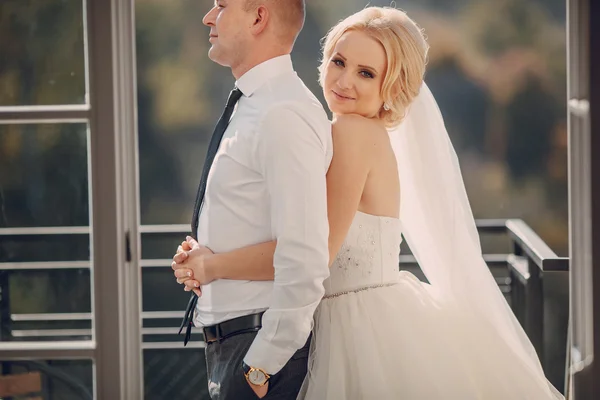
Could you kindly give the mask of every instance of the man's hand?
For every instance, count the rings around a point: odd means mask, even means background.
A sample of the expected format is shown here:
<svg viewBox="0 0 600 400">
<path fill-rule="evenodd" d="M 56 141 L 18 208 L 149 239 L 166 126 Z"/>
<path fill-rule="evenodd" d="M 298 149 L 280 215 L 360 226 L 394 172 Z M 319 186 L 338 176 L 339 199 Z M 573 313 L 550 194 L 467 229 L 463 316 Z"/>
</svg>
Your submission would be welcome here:
<svg viewBox="0 0 600 400">
<path fill-rule="evenodd" d="M 258 397 L 262 399 L 264 397 L 267 395 L 269 386 L 269 382 L 262 386 L 258 386 L 253 384 L 246 378 L 246 380 L 250 387 Z"/>
<path fill-rule="evenodd" d="M 200 286 L 211 282 L 216 279 L 207 267 L 205 263 L 205 257 L 212 255 L 212 251 L 206 247 L 200 246 L 196 240 L 188 236 L 178 249 L 177 254 L 173 257 L 172 268 L 178 283 L 185 285 L 184 291 L 193 291 L 196 295 L 201 296 L 201 291 Z"/>
</svg>

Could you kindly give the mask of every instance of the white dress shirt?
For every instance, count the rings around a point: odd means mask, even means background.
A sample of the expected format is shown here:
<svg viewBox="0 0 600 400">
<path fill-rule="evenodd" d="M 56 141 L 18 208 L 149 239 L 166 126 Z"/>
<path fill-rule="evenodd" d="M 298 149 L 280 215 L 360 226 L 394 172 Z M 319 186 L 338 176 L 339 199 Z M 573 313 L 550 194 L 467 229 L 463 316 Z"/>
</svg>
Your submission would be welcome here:
<svg viewBox="0 0 600 400">
<path fill-rule="evenodd" d="M 314 312 L 324 293 L 323 282 L 329 275 L 328 227 L 326 193 L 326 175 L 332 156 L 331 125 L 321 104 L 296 75 L 289 54 L 271 59 L 251 69 L 235 83 L 243 93 L 220 145 L 208 177 L 204 204 L 199 217 L 198 241 L 217 254 L 275 239 L 277 244 L 274 256 L 275 280 L 269 281 L 218 280 L 204 286 L 195 311 L 195 326 L 211 325 L 237 317 L 265 310 L 262 327 L 245 357 L 247 365 L 263 368 L 269 374 L 277 373 L 298 349 L 304 345 L 312 328 Z"/>
</svg>

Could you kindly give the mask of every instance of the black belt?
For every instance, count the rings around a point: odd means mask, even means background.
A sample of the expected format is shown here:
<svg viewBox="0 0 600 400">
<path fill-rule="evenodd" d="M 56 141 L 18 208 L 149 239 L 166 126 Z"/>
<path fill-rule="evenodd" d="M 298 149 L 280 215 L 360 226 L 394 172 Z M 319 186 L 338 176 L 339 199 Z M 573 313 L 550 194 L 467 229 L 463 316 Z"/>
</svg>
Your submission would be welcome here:
<svg viewBox="0 0 600 400">
<path fill-rule="evenodd" d="M 262 326 L 262 317 L 265 312 L 259 312 L 261 313 L 252 314 L 235 318 L 221 323 L 209 326 L 205 326 L 203 330 L 205 342 L 209 343 L 217 341 L 221 341 L 229 337 L 239 334 L 259 331 Z"/>
</svg>

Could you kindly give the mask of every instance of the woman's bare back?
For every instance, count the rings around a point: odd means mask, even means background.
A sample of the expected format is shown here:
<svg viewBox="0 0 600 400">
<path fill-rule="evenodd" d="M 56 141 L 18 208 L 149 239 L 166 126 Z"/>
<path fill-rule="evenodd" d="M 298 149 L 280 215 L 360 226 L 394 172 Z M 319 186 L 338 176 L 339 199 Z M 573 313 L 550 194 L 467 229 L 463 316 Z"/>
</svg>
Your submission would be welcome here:
<svg viewBox="0 0 600 400">
<path fill-rule="evenodd" d="M 367 177 L 359 205 L 359 211 L 369 214 L 382 216 L 399 217 L 400 189 L 397 162 L 386 131 L 381 131 L 380 129 L 374 129 L 373 136 L 373 140 L 375 149 L 376 157 L 374 157 L 371 169 Z"/>
</svg>

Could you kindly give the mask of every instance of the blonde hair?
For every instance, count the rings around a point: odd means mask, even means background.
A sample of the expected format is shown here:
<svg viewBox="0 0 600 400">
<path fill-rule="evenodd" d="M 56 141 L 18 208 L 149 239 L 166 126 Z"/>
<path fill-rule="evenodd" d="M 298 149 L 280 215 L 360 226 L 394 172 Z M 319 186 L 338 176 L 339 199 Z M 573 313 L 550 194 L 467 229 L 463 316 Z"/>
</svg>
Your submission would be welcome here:
<svg viewBox="0 0 600 400">
<path fill-rule="evenodd" d="M 330 30 L 324 39 L 322 51 L 323 55 L 322 61 L 319 67 L 319 83 L 323 86 L 324 73 L 339 39 L 347 32 L 353 30 L 365 32 L 380 43 L 383 47 L 386 54 L 387 69 L 382 83 L 381 94 L 384 102 L 378 116 L 388 127 L 392 127 L 400 123 L 404 117 L 407 108 L 419 92 L 424 78 L 429 46 L 420 27 L 402 11 L 394 8 L 386 7 L 368 7 L 341 21 Z"/>
</svg>

